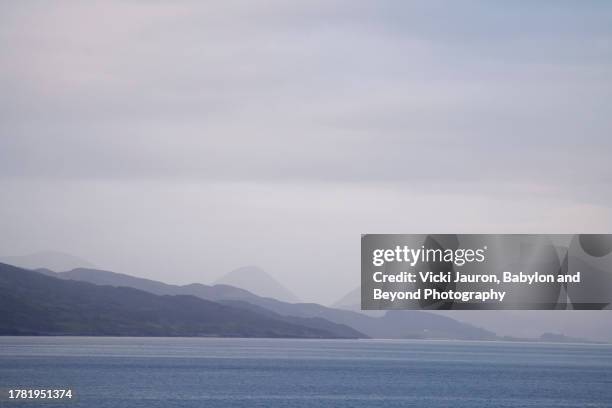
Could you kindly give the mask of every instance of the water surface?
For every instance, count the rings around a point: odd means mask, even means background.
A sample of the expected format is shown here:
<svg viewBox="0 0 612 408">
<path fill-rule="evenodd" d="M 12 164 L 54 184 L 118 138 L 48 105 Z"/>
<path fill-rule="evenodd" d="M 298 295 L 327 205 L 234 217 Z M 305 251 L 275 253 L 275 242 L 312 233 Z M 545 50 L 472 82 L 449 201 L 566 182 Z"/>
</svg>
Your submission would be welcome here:
<svg viewBox="0 0 612 408">
<path fill-rule="evenodd" d="M 0 406 L 98 407 L 343 407 L 612 407 L 612 347 L 607 345 L 427 341 L 165 338 L 20 337 L 0 337 L 0 389 L 17 388 L 72 388 L 77 396 L 76 401 L 57 403 L 1 401 Z"/>
</svg>

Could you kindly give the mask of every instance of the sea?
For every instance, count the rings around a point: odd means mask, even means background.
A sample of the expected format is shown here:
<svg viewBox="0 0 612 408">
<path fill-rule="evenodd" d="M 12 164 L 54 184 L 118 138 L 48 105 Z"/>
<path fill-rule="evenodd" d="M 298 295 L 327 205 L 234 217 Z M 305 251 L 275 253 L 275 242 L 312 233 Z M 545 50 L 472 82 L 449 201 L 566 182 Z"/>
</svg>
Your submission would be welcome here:
<svg viewBox="0 0 612 408">
<path fill-rule="evenodd" d="M 313 340 L 291 339 L 168 338 L 48 337 L 0 337 L 0 407 L 107 407 L 111 408 L 198 407 L 450 407 L 458 408 L 502 407 L 612 407 L 612 345 L 576 344 L 394 340 Z M 9 389 L 71 389 L 72 398 L 60 400 L 39 399 L 23 400 L 8 399 Z"/>
</svg>

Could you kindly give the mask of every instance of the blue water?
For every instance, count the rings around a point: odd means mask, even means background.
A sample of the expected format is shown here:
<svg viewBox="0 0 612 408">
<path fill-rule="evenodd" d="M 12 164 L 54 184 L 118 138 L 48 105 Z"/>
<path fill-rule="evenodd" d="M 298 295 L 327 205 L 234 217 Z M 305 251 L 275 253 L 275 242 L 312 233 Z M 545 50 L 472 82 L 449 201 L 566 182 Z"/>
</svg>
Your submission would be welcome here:
<svg viewBox="0 0 612 408">
<path fill-rule="evenodd" d="M 6 394 L 7 388 L 73 388 L 77 401 L 60 403 L 0 401 L 2 407 L 40 406 L 91 407 L 435 407 L 612 407 L 612 346 L 598 345 L 423 341 L 342 340 L 205 339 L 176 338 L 0 337 L 0 389 Z"/>
</svg>

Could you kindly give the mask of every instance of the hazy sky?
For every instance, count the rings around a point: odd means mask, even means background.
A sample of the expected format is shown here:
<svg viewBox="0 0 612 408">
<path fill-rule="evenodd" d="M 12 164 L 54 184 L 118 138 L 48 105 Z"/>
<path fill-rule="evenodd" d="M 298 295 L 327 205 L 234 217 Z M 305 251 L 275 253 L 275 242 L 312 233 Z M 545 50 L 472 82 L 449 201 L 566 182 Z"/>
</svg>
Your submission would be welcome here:
<svg viewBox="0 0 612 408">
<path fill-rule="evenodd" d="M 360 233 L 566 232 L 612 232 L 612 3 L 580 1 L 445 1 L 290 1 L 146 2 L 142 1 L 66 2 L 6 1 L 0 3 L 0 256 L 58 249 L 82 257 L 103 268 L 176 283 L 210 282 L 230 270 L 250 263 L 262 267 L 305 300 L 330 302 L 359 284 Z"/>
</svg>

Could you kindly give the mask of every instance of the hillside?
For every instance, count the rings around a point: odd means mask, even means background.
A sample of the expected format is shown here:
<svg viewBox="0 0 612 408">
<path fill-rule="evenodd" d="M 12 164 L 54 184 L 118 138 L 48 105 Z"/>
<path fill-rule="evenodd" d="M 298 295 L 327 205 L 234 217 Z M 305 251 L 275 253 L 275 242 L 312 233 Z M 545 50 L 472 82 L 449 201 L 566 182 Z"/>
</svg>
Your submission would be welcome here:
<svg viewBox="0 0 612 408">
<path fill-rule="evenodd" d="M 353 336 L 341 336 L 335 333 L 333 325 L 327 329 L 305 326 L 268 314 L 262 314 L 186 295 L 162 296 L 128 287 L 116 287 L 96 285 L 90 283 L 59 279 L 35 272 L 0 263 L 0 335 L 87 335 L 126 336 L 216 336 L 239 337 L 290 337 L 313 338 L 364 337 L 360 333 L 345 327 L 340 329 Z"/>
<path fill-rule="evenodd" d="M 270 298 L 258 296 L 248 291 L 227 285 L 215 285 L 211 286 L 197 283 L 183 286 L 174 285 L 112 272 L 87 269 L 79 269 L 58 274 L 46 271 L 62 278 L 82 280 L 98 284 L 132 287 L 158 294 L 191 295 L 210 300 L 247 311 L 255 310 L 264 314 L 271 313 L 275 315 L 293 319 L 301 324 L 306 324 L 305 321 L 296 319 L 320 319 L 307 321 L 312 327 L 327 328 L 330 322 L 341 327 L 349 327 L 371 338 L 430 338 L 453 339 L 488 340 L 497 338 L 494 333 L 450 318 L 423 311 L 392 311 L 380 316 L 370 316 L 357 312 L 331 308 L 312 303 L 289 303 Z"/>
</svg>

